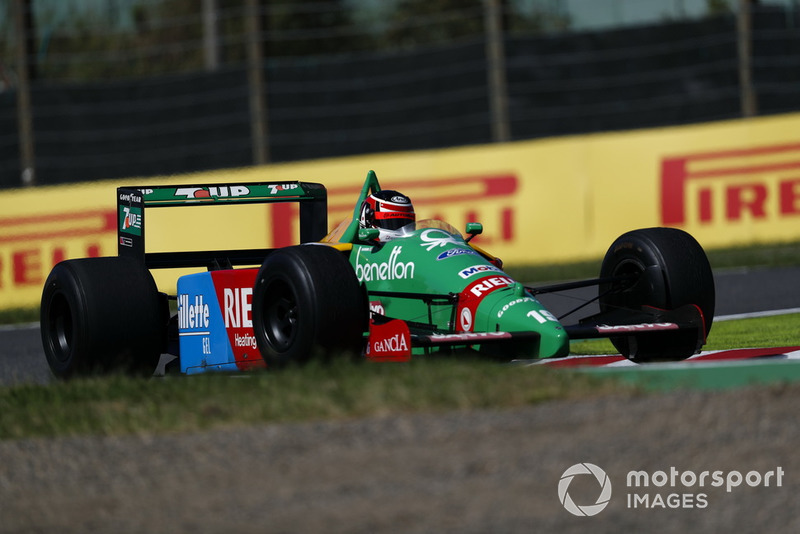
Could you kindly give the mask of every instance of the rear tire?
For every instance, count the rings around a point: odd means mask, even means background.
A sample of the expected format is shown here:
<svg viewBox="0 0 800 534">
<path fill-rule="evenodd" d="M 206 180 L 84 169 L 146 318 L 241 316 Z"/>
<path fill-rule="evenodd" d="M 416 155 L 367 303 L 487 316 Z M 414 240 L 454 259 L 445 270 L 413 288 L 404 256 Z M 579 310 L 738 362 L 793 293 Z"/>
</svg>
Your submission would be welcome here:
<svg viewBox="0 0 800 534">
<path fill-rule="evenodd" d="M 704 250 L 691 235 L 681 230 L 672 228 L 646 228 L 632 231 L 622 235 L 613 243 L 606 254 L 601 267 L 600 277 L 610 277 L 628 274 L 639 275 L 638 280 L 633 284 L 623 282 L 600 285 L 600 308 L 602 312 L 620 308 L 639 309 L 644 306 L 670 310 L 686 305 L 696 305 L 702 313 L 706 336 L 710 331 L 713 321 L 715 305 L 715 291 L 713 274 Z M 646 337 L 642 336 L 636 340 L 636 348 L 631 347 L 628 337 L 611 338 L 612 343 L 623 355 L 637 362 L 671 359 L 676 360 L 684 359 L 695 353 L 697 344 L 696 336 L 675 334 L 666 334 Z"/>
<path fill-rule="evenodd" d="M 273 251 L 264 261 L 256 279 L 253 297 L 253 326 L 259 348 L 268 367 L 280 367 L 292 363 L 302 364 L 316 356 L 329 357 L 340 353 L 361 354 L 364 333 L 367 327 L 367 308 L 366 297 L 347 258 L 336 249 L 322 245 L 299 245 Z"/>
<path fill-rule="evenodd" d="M 44 285 L 40 312 L 41 334 L 45 356 L 54 375 L 60 378 L 117 372 L 152 375 L 159 361 L 166 324 L 162 319 L 164 315 L 156 285 L 149 271 L 135 259 L 117 257 L 105 257 L 61 261 L 53 268 Z"/>
</svg>

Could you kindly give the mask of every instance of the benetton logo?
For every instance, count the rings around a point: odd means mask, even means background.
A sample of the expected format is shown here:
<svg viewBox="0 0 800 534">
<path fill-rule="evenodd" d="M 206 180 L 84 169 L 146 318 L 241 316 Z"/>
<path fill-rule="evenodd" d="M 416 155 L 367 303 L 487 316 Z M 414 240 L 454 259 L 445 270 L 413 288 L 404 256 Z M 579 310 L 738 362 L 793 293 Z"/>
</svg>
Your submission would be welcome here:
<svg viewBox="0 0 800 534">
<path fill-rule="evenodd" d="M 737 221 L 747 218 L 757 221 L 770 219 L 775 220 L 800 215 L 800 143 L 694 154 L 663 159 L 661 167 L 661 212 L 663 225 L 679 225 L 691 222 Z"/>
</svg>

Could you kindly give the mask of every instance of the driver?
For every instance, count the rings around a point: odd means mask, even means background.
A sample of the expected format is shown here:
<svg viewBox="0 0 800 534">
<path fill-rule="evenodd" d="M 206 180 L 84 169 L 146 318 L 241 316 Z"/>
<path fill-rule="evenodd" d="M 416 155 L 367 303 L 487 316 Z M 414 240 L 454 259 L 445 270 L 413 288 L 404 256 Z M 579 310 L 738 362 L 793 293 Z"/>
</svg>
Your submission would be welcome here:
<svg viewBox="0 0 800 534">
<path fill-rule="evenodd" d="M 403 236 L 401 228 L 415 222 L 415 213 L 410 198 L 394 190 L 381 190 L 368 196 L 361 206 L 359 225 L 363 228 L 379 228 L 379 242 L 386 242 Z"/>
</svg>

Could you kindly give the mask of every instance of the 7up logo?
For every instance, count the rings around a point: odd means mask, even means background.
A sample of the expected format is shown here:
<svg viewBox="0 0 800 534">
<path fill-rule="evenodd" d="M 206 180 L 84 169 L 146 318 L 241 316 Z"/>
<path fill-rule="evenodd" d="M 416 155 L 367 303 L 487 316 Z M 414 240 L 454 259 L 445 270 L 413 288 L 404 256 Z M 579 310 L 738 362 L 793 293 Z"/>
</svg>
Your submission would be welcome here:
<svg viewBox="0 0 800 534">
<path fill-rule="evenodd" d="M 141 208 L 124 206 L 120 209 L 120 220 L 119 225 L 120 231 L 139 236 L 141 235 L 142 225 L 142 219 Z"/>
</svg>

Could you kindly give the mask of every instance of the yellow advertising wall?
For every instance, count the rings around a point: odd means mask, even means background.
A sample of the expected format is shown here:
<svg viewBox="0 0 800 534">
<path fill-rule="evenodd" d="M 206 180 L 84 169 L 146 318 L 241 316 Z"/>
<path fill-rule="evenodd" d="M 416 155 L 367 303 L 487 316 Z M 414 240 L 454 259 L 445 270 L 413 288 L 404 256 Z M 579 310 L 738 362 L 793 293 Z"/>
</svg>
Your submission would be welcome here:
<svg viewBox="0 0 800 534">
<path fill-rule="evenodd" d="M 358 192 L 368 170 L 374 168 L 384 188 L 400 189 L 414 200 L 418 218 L 440 217 L 460 228 L 473 219 L 484 223 L 485 233 L 475 241 L 510 264 L 548 263 L 601 257 L 614 237 L 630 229 L 653 226 L 676 226 L 691 232 L 705 248 L 760 242 L 800 240 L 800 114 L 713 123 L 693 126 L 578 136 L 438 150 L 381 154 L 254 167 L 162 178 L 143 178 L 0 192 L 0 308 L 37 305 L 43 283 L 53 263 L 66 258 L 116 254 L 115 187 L 122 185 L 144 186 L 153 183 L 224 183 L 301 180 L 321 182 L 329 188 L 329 226 L 351 215 Z M 283 246 L 296 231 L 296 210 L 276 212 L 268 206 L 202 207 L 147 210 L 147 251 Z M 156 276 L 163 290 L 174 288 L 174 272 Z"/>
</svg>

